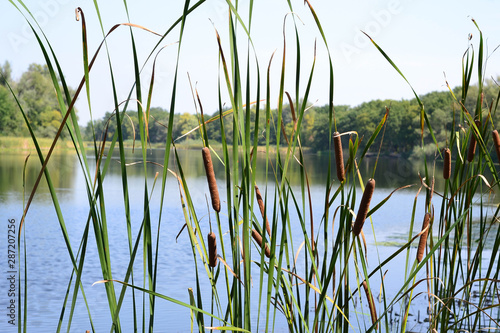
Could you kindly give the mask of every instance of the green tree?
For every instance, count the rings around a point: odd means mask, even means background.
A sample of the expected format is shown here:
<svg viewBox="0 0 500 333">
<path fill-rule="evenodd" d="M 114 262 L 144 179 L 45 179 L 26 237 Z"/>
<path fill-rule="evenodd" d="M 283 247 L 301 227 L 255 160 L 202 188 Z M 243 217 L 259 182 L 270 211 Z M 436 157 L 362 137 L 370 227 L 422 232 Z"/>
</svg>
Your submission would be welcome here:
<svg viewBox="0 0 500 333">
<path fill-rule="evenodd" d="M 53 136 L 59 128 L 62 116 L 48 68 L 47 65 L 31 64 L 26 72 L 22 74 L 20 79 L 15 86 L 20 100 L 31 124 L 37 134 L 43 137 L 48 137 Z"/>
<path fill-rule="evenodd" d="M 0 135 L 19 135 L 23 126 L 21 116 L 18 111 L 18 108 L 7 86 L 7 82 L 12 86 L 13 84 L 11 74 L 12 72 L 10 64 L 7 60 L 2 67 L 0 64 Z"/>
<path fill-rule="evenodd" d="M 11 83 L 12 80 L 11 75 L 12 72 L 10 63 L 7 61 L 5 61 L 4 66 L 0 65 L 0 86 L 6 86 L 7 81 L 8 82 Z"/>
<path fill-rule="evenodd" d="M 150 142 L 156 143 L 160 142 L 164 142 L 166 141 L 168 121 L 169 119 L 169 115 L 168 111 L 161 108 L 151 108 L 150 112 L 149 127 L 149 136 Z"/>
<path fill-rule="evenodd" d="M 198 121 L 195 115 L 190 114 L 186 112 L 179 116 L 178 126 L 180 130 L 180 135 L 184 135 L 198 126 Z M 195 139 L 199 138 L 199 132 L 200 131 L 196 130 L 191 133 L 184 138 L 186 139 Z M 174 139 L 176 138 L 175 136 Z"/>
<path fill-rule="evenodd" d="M 18 111 L 18 108 L 12 96 L 10 91 L 4 86 L 0 84 L 0 135 L 16 135 L 20 134 L 23 127 L 22 120 Z"/>
<path fill-rule="evenodd" d="M 312 132 L 314 133 L 311 144 L 311 148 L 316 151 L 323 151 L 328 149 L 329 137 L 329 130 L 328 125 L 329 121 L 329 117 L 328 113 L 324 112 L 318 112 L 315 116 L 315 120 Z"/>
</svg>

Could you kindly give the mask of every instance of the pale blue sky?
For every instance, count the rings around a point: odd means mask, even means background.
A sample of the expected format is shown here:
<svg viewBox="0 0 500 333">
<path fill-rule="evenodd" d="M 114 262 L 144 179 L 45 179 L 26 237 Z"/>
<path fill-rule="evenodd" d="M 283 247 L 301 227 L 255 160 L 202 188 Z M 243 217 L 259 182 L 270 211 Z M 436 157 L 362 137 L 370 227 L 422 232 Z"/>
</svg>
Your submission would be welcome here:
<svg viewBox="0 0 500 333">
<path fill-rule="evenodd" d="M 366 30 L 398 65 L 419 94 L 445 89 L 444 72 L 451 86 L 459 85 L 461 78 L 461 58 L 468 45 L 467 38 L 470 32 L 473 36 L 472 41 L 477 48 L 479 34 L 470 18 L 475 19 L 482 30 L 490 53 L 500 44 L 500 2 L 492 0 L 465 1 L 395 0 L 362 0 L 352 1 L 310 0 L 322 23 L 332 53 L 335 75 L 335 104 L 355 105 L 374 99 L 399 99 L 412 97 L 411 90 L 359 30 Z M 219 30 L 227 51 L 226 15 L 228 10 L 223 0 L 208 0 L 188 21 L 181 57 L 177 112 L 195 112 L 186 73 L 196 82 L 205 111 L 211 113 L 217 109 L 217 62 L 218 52 L 213 25 Z M 75 20 L 75 7 L 82 7 L 86 16 L 91 54 L 95 51 L 102 38 L 92 0 L 30 0 L 25 2 L 44 29 L 64 69 L 67 81 L 72 87 L 76 87 L 82 78 L 81 24 Z M 7 60 L 12 64 L 14 78 L 18 78 L 31 62 L 43 63 L 42 54 L 22 15 L 8 1 L 4 1 L 0 13 L 0 64 Z M 283 44 L 282 31 L 284 17 L 289 11 L 284 0 L 256 1 L 252 34 L 263 78 L 272 52 L 278 51 L 273 61 L 272 82 L 277 89 Z M 301 0 L 291 0 L 295 11 L 305 24 L 298 27 L 301 38 L 304 79 L 312 61 L 314 39 L 318 39 L 317 66 L 310 101 L 322 105 L 328 102 L 328 77 L 327 56 L 311 15 Z M 183 1 L 128 0 L 131 22 L 163 33 L 182 12 Z M 133 69 L 128 28 L 121 28 L 111 35 L 109 43 L 120 100 L 125 99 L 133 82 Z M 91 75 L 92 110 L 95 118 L 113 109 L 107 61 L 103 52 Z M 169 45 L 159 56 L 153 106 L 169 107 L 176 46 Z M 108 0 L 99 2 L 106 31 L 115 24 L 127 22 L 122 0 Z M 144 61 L 158 38 L 136 29 L 135 34 L 137 40 L 140 60 Z M 291 21 L 287 22 L 289 67 L 286 89 L 294 92 L 293 35 Z M 487 76 L 500 76 L 500 55 L 498 51 L 488 59 Z M 81 95 L 77 104 L 81 124 L 88 122 L 89 114 L 85 96 Z M 142 77 L 145 87 L 149 83 L 151 66 L 147 66 Z M 167 45 L 177 41 L 177 30 L 161 44 Z M 241 1 L 241 7 L 245 8 L 246 1 Z"/>
</svg>

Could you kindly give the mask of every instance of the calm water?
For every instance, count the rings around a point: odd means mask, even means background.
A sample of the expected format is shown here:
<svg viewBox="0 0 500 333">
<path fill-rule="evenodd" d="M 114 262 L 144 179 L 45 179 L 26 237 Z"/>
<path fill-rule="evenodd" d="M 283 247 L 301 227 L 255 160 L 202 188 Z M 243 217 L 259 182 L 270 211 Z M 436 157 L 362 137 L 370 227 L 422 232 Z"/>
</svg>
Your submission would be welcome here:
<svg viewBox="0 0 500 333">
<path fill-rule="evenodd" d="M 71 263 L 46 183 L 43 181 L 29 211 L 25 225 L 28 262 L 27 280 L 29 297 L 28 316 L 28 331 L 49 332 L 55 331 L 72 271 Z M 190 248 L 190 243 L 186 232 L 176 238 L 184 223 L 178 187 L 173 177 L 169 176 L 166 190 L 167 194 L 160 233 L 159 273 L 158 292 L 188 303 L 188 288 L 195 288 L 194 264 Z M 84 178 L 76 156 L 71 153 L 57 153 L 52 159 L 49 168 L 65 220 L 73 250 L 77 251 L 89 212 Z M 113 276 L 119 280 L 124 276 L 129 256 L 120 171 L 120 165 L 114 160 L 105 179 L 105 203 L 111 250 Z M 386 205 L 373 215 L 375 237 L 369 224 L 365 228 L 366 237 L 369 245 L 403 243 L 407 237 L 412 208 L 418 186 L 396 192 Z M 22 214 L 23 202 L 23 165 L 26 154 L 15 154 L 3 153 L 0 162 L 0 220 L 6 231 L 9 218 L 19 221 Z M 96 331 L 109 331 L 110 319 L 104 285 L 91 285 L 102 278 L 93 232 L 91 230 L 82 281 Z M 419 183 L 418 172 L 424 173 L 414 163 L 396 159 L 381 159 L 378 164 L 376 176 L 377 186 L 372 202 L 372 206 L 385 198 L 396 188 L 403 185 Z M 200 207 L 199 216 L 206 220 L 206 196 L 208 192 L 200 151 L 179 150 L 180 158 L 195 206 Z M 315 222 L 320 224 L 325 188 L 324 182 L 328 163 L 326 156 L 308 155 L 306 166 L 310 176 Z M 155 325 L 158 331 L 190 331 L 190 315 L 187 309 L 158 299 Z M 128 167 L 133 234 L 136 235 L 143 216 L 143 195 L 144 181 L 142 164 Z M 83 301 L 79 299 L 70 331 L 81 332 L 91 328 Z M 397 247 L 382 245 L 369 252 L 369 262 L 372 269 L 394 251 Z M 40 169 L 40 163 L 33 154 L 29 160 L 26 175 L 27 193 L 31 189 Z M 386 285 L 400 282 L 402 257 L 386 266 L 390 273 L 386 278 Z M 131 297 L 128 297 L 121 312 L 124 333 L 132 330 Z M 158 221 L 159 194 L 160 187 L 158 183 L 152 195 L 151 212 L 152 221 Z M 8 299 L 5 295 L 9 287 L 3 276 L 0 280 L 1 308 L 6 309 Z M 257 170 L 257 181 L 261 189 L 265 188 L 265 164 L 259 160 Z M 373 170 L 373 160 L 367 159 L 358 167 L 365 176 Z M 163 151 L 152 150 L 148 159 L 159 163 L 163 163 Z M 160 167 L 149 165 L 149 189 L 152 188 L 154 174 L 162 171 Z M 9 326 L 3 314 L 0 331 L 15 332 L 16 328 Z M 423 216 L 424 197 L 420 194 L 416 216 Z M 292 167 L 289 179 L 297 184 L 300 179 L 296 168 Z M 276 332 L 287 331 L 279 313 Z M 141 270 L 137 269 L 134 284 L 142 285 Z M 214 161 L 217 176 L 223 175 L 221 164 Z M 128 154 L 130 163 L 140 159 L 140 154 Z M 1 248 L 6 252 L 6 237 L 2 237 Z M 141 303 L 144 296 L 138 292 L 135 299 Z M 223 179 L 219 179 L 219 190 L 224 191 Z M 209 290 L 209 284 L 202 278 L 204 290 Z M 1 271 L 8 269 L 5 259 Z M 300 241 L 300 231 L 298 227 L 296 239 Z M 138 257 L 136 261 L 141 267 L 142 258 Z M 421 220 L 417 219 L 416 226 L 420 228 Z M 435 173 L 442 174 L 438 165 Z M 209 297 L 203 305 L 208 308 Z M 414 321 L 417 329 L 418 319 L 416 315 Z M 63 325 L 65 331 L 68 323 L 64 320 Z M 420 301 L 425 305 L 427 301 L 422 297 Z M 374 279 L 375 286 L 381 282 Z M 274 177 L 271 171 L 267 177 Z M 443 185 L 437 182 L 437 189 Z M 90 159 L 91 165 L 96 160 Z"/>
</svg>

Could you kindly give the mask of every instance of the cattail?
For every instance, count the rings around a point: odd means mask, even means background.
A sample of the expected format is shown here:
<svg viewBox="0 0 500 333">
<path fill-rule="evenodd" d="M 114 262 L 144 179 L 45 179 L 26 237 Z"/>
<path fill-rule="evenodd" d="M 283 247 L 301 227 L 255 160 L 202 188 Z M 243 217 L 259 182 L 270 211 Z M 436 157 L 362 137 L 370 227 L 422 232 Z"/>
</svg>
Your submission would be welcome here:
<svg viewBox="0 0 500 333">
<path fill-rule="evenodd" d="M 262 241 L 263 243 L 262 237 L 259 232 L 254 229 L 252 229 L 252 236 L 259 246 L 262 248 Z M 265 253 L 265 254 L 269 259 L 270 255 L 270 250 L 267 244 L 265 244 L 265 249 L 264 247 Z"/>
<path fill-rule="evenodd" d="M 499 134 L 497 130 L 494 130 L 492 133 L 493 138 L 494 146 L 497 156 L 499 163 L 500 161 L 500 138 Z"/>
<path fill-rule="evenodd" d="M 377 321 L 377 317 L 374 300 L 373 299 L 372 294 L 370 290 L 367 285 L 366 281 L 363 281 L 362 285 L 365 291 L 367 300 L 369 305 L 370 312 L 372 321 L 372 324 L 375 324 Z M 376 329 L 378 329 L 378 323 L 376 326 Z"/>
<path fill-rule="evenodd" d="M 216 212 L 220 212 L 220 200 L 214 172 L 209 148 L 205 147 L 202 149 L 202 153 L 206 174 L 210 192 L 212 203 L 212 207 Z"/>
<path fill-rule="evenodd" d="M 449 179 L 451 175 L 451 152 L 449 148 L 445 148 L 444 151 L 444 158 L 443 177 L 445 179 Z"/>
<path fill-rule="evenodd" d="M 333 134 L 336 165 L 337 177 L 340 182 L 343 182 L 345 178 L 344 171 L 343 153 L 342 148 L 341 138 L 340 133 L 336 132 Z"/>
<path fill-rule="evenodd" d="M 368 212 L 371 199 L 374 191 L 375 185 L 375 179 L 369 179 L 367 183 L 363 194 L 354 225 L 352 230 L 355 236 L 359 235 L 362 229 Z"/>
<path fill-rule="evenodd" d="M 426 246 L 427 238 L 429 230 L 428 225 L 429 227 L 430 219 L 430 213 L 426 213 L 424 217 L 422 228 L 423 233 L 421 234 L 418 247 L 417 256 L 417 261 L 420 263 L 422 261 L 424 254 Z"/>
<path fill-rule="evenodd" d="M 217 250 L 216 237 L 215 233 L 211 232 L 210 232 L 207 237 L 208 242 L 209 258 L 209 266 L 214 268 L 217 264 Z"/>
<path fill-rule="evenodd" d="M 473 160 L 475 154 L 476 146 L 476 139 L 473 128 L 471 132 L 471 139 L 470 143 L 467 157 L 467 161 L 470 162 Z M 481 130 L 481 123 L 478 119 L 477 121 L 476 119 L 475 124 L 479 131 Z"/>
<path fill-rule="evenodd" d="M 257 185 L 255 185 L 255 188 L 256 196 L 260 211 L 263 218 L 265 217 L 265 208 L 263 199 L 260 191 Z M 265 226 L 268 234 L 270 237 L 271 235 L 271 231 L 269 222 L 266 216 Z"/>
</svg>

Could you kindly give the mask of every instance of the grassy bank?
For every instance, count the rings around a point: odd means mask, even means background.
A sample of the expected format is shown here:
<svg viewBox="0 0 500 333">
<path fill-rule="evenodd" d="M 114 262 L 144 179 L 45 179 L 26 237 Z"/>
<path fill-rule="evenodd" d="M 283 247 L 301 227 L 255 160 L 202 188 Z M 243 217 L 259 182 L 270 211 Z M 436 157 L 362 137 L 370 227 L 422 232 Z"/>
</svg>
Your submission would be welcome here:
<svg viewBox="0 0 500 333">
<path fill-rule="evenodd" d="M 35 152 L 35 147 L 32 138 L 28 137 L 20 137 L 0 136 L 0 152 Z M 49 150 L 53 142 L 53 139 L 47 138 L 38 138 L 38 144 L 41 150 L 45 151 Z M 59 150 L 74 150 L 74 146 L 70 141 L 64 140 L 60 140 L 55 147 Z"/>
<path fill-rule="evenodd" d="M 35 147 L 33 140 L 29 137 L 18 137 L 0 136 L 0 152 L 35 152 Z M 203 143 L 198 140 L 187 140 L 175 145 L 177 149 L 190 149 L 194 150 L 203 148 Z M 74 147 L 72 142 L 67 140 L 59 140 L 54 148 L 58 150 L 74 151 Z M 49 138 L 37 138 L 38 144 L 41 150 L 48 151 L 53 143 L 53 140 Z M 140 150 L 140 142 L 131 140 L 123 140 L 123 148 L 130 150 L 136 149 Z M 147 148 L 150 149 L 165 149 L 165 143 L 148 143 Z M 215 150 L 221 151 L 223 147 L 222 143 L 215 143 L 210 146 Z M 94 146 L 94 142 L 86 141 L 82 141 L 87 149 L 92 149 Z M 266 152 L 266 146 L 257 146 L 257 152 Z M 104 144 L 105 149 L 109 149 L 112 143 L 108 141 Z M 280 153 L 286 153 L 288 147 L 280 147 Z M 276 153 L 276 147 L 270 147 L 270 152 Z M 311 149 L 304 147 L 304 152 L 309 153 Z M 102 141 L 97 141 L 95 142 L 98 146 L 102 146 Z M 321 152 L 326 154 L 329 152 Z"/>
</svg>

